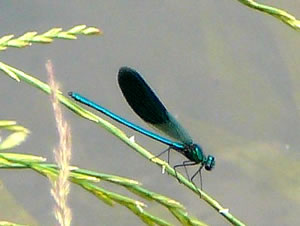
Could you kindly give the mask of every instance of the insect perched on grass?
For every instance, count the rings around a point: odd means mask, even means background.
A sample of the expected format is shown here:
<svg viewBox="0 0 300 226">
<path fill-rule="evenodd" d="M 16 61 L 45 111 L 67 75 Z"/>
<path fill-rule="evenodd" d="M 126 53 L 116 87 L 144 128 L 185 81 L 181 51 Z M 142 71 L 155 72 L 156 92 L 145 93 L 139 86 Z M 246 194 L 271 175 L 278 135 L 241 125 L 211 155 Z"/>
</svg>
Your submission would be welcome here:
<svg viewBox="0 0 300 226">
<path fill-rule="evenodd" d="M 79 94 L 74 92 L 70 92 L 69 95 L 77 101 L 97 110 L 118 122 L 130 128 L 151 138 L 169 146 L 166 150 L 159 154 L 157 157 L 166 152 L 168 152 L 168 157 L 171 150 L 175 150 L 185 156 L 188 160 L 183 161 L 183 163 L 175 165 L 174 168 L 175 172 L 177 167 L 184 167 L 201 164 L 199 168 L 190 179 L 192 182 L 196 175 L 201 173 L 201 169 L 204 168 L 209 171 L 215 166 L 215 158 L 210 155 L 206 156 L 203 152 L 201 147 L 197 144 L 195 144 L 190 136 L 187 132 L 168 111 L 146 82 L 144 80 L 138 72 L 128 67 L 123 67 L 119 69 L 118 78 L 118 82 L 124 96 L 128 103 L 137 115 L 139 115 L 143 120 L 170 137 L 175 140 L 169 139 L 134 124 L 119 116 Z"/>
</svg>

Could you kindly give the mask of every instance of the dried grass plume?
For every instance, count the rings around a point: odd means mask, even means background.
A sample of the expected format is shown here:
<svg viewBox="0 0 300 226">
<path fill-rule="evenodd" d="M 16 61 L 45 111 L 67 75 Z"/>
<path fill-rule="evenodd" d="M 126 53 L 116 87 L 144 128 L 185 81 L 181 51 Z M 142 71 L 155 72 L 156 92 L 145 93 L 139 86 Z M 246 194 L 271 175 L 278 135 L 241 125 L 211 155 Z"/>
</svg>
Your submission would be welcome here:
<svg viewBox="0 0 300 226">
<path fill-rule="evenodd" d="M 52 184 L 51 193 L 56 203 L 54 209 L 54 213 L 57 220 L 61 226 L 70 226 L 72 217 L 71 210 L 67 204 L 67 199 L 70 189 L 70 183 L 68 179 L 70 172 L 71 146 L 71 137 L 70 128 L 66 121 L 64 120 L 59 102 L 56 96 L 56 94 L 59 88 L 57 84 L 54 79 L 53 65 L 49 59 L 46 64 L 47 74 L 48 72 L 49 83 L 51 90 L 51 101 L 55 116 L 56 124 L 59 136 L 59 145 L 53 150 L 54 154 L 55 160 L 60 170 L 58 176 L 55 181 L 50 179 Z"/>
</svg>

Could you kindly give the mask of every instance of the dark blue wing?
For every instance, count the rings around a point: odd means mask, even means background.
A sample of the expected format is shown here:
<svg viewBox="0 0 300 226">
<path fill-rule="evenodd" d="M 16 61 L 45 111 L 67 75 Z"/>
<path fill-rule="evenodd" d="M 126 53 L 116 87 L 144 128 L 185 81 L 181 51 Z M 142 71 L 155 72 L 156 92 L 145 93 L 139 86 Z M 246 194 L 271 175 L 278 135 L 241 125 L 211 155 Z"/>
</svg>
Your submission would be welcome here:
<svg viewBox="0 0 300 226">
<path fill-rule="evenodd" d="M 140 116 L 143 120 L 174 139 L 180 141 L 184 143 L 192 143 L 192 139 L 182 126 L 178 123 L 176 119 L 170 114 L 162 103 L 152 90 L 144 80 L 139 73 L 132 69 L 127 67 L 123 67 L 119 70 L 118 77 L 118 82 L 124 96 L 128 103 L 135 112 L 136 114 Z"/>
</svg>

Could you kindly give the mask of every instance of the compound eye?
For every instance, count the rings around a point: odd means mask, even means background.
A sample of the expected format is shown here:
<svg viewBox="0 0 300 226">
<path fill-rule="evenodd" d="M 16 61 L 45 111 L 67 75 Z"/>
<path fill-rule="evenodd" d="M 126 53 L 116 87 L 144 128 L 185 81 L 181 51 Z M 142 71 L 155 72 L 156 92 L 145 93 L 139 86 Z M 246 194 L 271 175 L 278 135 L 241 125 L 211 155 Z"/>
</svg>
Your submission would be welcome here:
<svg viewBox="0 0 300 226">
<path fill-rule="evenodd" d="M 211 171 L 213 167 L 210 165 L 205 165 L 205 169 L 209 171 Z"/>
</svg>

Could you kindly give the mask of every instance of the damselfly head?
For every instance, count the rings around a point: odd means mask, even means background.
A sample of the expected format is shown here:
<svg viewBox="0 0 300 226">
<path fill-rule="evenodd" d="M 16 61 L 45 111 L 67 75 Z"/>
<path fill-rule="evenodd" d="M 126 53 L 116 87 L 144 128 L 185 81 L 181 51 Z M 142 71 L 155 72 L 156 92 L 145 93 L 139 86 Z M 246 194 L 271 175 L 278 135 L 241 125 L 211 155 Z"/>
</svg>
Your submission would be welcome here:
<svg viewBox="0 0 300 226">
<path fill-rule="evenodd" d="M 210 155 L 209 154 L 205 162 L 205 169 L 209 171 L 210 171 L 214 168 L 215 164 L 215 157 L 214 157 Z"/>
</svg>

